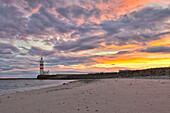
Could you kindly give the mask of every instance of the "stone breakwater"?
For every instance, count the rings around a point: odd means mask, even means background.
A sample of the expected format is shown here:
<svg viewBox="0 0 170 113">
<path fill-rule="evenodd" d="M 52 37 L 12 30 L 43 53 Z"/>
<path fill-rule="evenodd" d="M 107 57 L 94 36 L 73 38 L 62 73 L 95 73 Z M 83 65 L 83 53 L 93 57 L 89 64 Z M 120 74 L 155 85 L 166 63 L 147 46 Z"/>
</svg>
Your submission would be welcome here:
<svg viewBox="0 0 170 113">
<path fill-rule="evenodd" d="M 157 78 L 164 76 L 168 77 L 169 79 L 170 77 L 170 67 L 166 67 L 162 68 L 154 68 L 139 70 L 131 70 L 119 72 L 106 73 L 102 73 L 86 74 L 66 74 L 50 75 L 38 75 L 37 78 L 40 79 L 95 79 L 112 78 L 124 78 L 141 77 L 159 77 Z"/>
</svg>

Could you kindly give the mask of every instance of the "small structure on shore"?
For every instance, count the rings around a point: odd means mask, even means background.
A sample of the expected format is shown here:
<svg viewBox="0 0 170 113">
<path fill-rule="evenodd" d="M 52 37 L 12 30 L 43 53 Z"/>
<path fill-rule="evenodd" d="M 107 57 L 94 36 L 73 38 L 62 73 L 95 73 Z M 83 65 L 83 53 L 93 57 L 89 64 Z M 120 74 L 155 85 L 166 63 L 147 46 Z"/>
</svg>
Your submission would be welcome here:
<svg viewBox="0 0 170 113">
<path fill-rule="evenodd" d="M 49 69 L 48 71 L 44 71 L 44 62 L 43 57 L 41 57 L 40 62 L 40 75 L 49 75 Z"/>
<path fill-rule="evenodd" d="M 44 74 L 45 75 L 49 75 L 49 69 L 48 71 L 44 71 L 43 75 Z"/>
</svg>

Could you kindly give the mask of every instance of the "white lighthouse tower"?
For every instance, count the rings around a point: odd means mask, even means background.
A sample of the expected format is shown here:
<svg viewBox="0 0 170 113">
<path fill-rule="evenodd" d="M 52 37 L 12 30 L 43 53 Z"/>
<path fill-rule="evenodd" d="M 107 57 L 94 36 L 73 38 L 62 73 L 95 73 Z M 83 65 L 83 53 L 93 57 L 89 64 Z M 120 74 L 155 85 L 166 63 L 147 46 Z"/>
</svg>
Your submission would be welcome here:
<svg viewBox="0 0 170 113">
<path fill-rule="evenodd" d="M 40 65 L 40 75 L 45 75 L 43 74 L 44 72 L 44 61 L 42 57 L 41 56 Z"/>
</svg>

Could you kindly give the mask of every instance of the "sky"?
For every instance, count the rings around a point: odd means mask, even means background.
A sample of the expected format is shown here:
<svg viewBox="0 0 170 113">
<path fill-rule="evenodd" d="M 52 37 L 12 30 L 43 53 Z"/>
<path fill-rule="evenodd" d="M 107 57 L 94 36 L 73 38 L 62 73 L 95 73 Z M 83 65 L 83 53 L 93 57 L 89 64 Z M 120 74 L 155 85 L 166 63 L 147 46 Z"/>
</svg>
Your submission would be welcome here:
<svg viewBox="0 0 170 113">
<path fill-rule="evenodd" d="M 11 77 L 36 77 L 39 73 L 39 61 L 42 56 L 45 61 L 45 70 L 49 70 L 51 74 L 60 73 L 83 73 L 106 72 L 116 72 L 120 70 L 131 70 L 151 68 L 162 67 L 166 67 L 170 66 L 170 0 L 0 0 L 0 78 Z"/>
</svg>

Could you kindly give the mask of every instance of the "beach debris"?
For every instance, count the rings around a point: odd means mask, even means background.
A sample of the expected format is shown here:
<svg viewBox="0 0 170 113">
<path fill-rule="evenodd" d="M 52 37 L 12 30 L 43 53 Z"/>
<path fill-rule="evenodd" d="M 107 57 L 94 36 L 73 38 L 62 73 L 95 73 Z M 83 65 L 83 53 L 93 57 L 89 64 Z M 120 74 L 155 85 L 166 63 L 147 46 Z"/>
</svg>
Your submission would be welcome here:
<svg viewBox="0 0 170 113">
<path fill-rule="evenodd" d="M 99 111 L 100 110 L 95 110 L 95 112 Z"/>
</svg>

